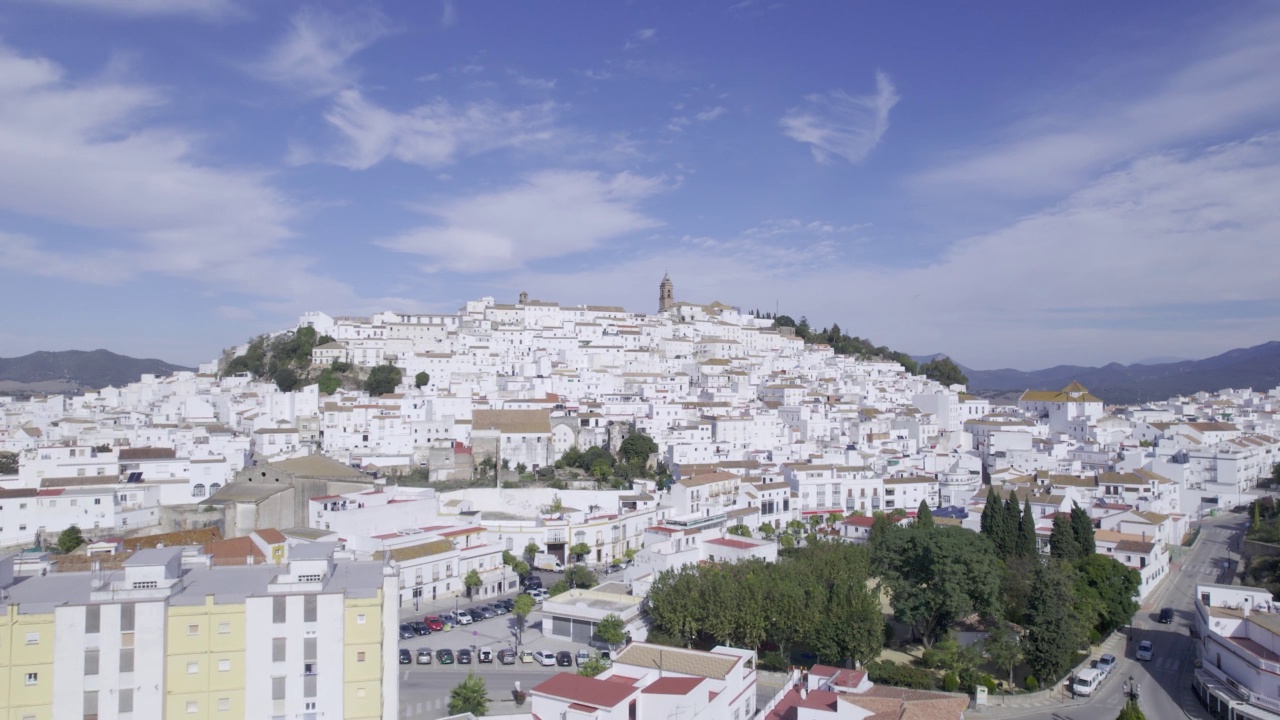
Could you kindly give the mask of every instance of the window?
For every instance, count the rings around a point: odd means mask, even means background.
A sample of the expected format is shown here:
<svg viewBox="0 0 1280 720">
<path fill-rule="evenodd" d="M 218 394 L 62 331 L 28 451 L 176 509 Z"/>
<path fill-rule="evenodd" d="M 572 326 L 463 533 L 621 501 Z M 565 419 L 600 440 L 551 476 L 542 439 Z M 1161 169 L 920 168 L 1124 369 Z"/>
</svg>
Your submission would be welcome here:
<svg viewBox="0 0 1280 720">
<path fill-rule="evenodd" d="M 100 505 L 101 503 L 101 498 L 94 498 L 94 505 Z"/>
<path fill-rule="evenodd" d="M 285 700 L 285 677 L 272 677 L 272 700 Z"/>
<path fill-rule="evenodd" d="M 280 637 L 272 639 L 272 662 L 283 662 L 286 658 L 286 638 Z"/>
<path fill-rule="evenodd" d="M 135 581 L 132 585 L 133 589 L 154 589 L 158 587 L 158 581 Z"/>
<path fill-rule="evenodd" d="M 31 673 L 26 673 L 26 677 L 25 684 L 29 686 L 38 684 L 38 673 L 34 672 L 29 672 Z"/>
<path fill-rule="evenodd" d="M 217 710 L 221 712 L 225 712 L 231 710 L 231 703 L 230 698 L 226 697 L 217 699 Z"/>
<path fill-rule="evenodd" d="M 364 663 L 366 660 L 366 651 L 358 651 L 356 654 L 356 661 L 359 663 Z"/>
<path fill-rule="evenodd" d="M 228 659 L 218 659 L 218 672 L 226 672 L 230 671 L 231 665 L 231 661 Z"/>
<path fill-rule="evenodd" d="M 313 674 L 303 676 L 303 698 L 314 698 L 317 694 L 317 677 Z"/>
<path fill-rule="evenodd" d="M 357 689 L 357 697 L 361 698 L 365 697 L 365 688 L 361 687 Z"/>
<path fill-rule="evenodd" d="M 98 714 L 98 691 L 85 691 L 83 694 L 83 717 L 87 719 L 90 718 L 96 718 Z"/>
<path fill-rule="evenodd" d="M 85 649 L 84 675 L 89 676 L 94 676 L 99 674 L 99 649 Z"/>
<path fill-rule="evenodd" d="M 366 624 L 366 616 L 363 614 L 357 614 L 357 624 Z"/>
<path fill-rule="evenodd" d="M 273 623 L 279 624 L 286 622 L 286 602 L 287 598 L 282 596 L 273 597 Z"/>
<path fill-rule="evenodd" d="M 26 645 L 39 645 L 39 632 L 28 632 L 26 635 Z"/>
<path fill-rule="evenodd" d="M 186 712 L 189 714 L 194 714 L 198 713 L 198 701 L 188 701 L 186 704 Z"/>
<path fill-rule="evenodd" d="M 120 628 L 122 632 L 132 632 L 135 628 L 135 606 L 132 604 L 125 604 L 121 606 L 121 617 Z"/>
<path fill-rule="evenodd" d="M 200 632 L 200 628 L 199 624 L 187 624 L 187 636 L 198 636 Z"/>
<path fill-rule="evenodd" d="M 120 688 L 118 696 L 118 709 L 119 713 L 132 713 L 134 709 L 133 704 L 133 688 Z"/>
<path fill-rule="evenodd" d="M 85 630 L 86 634 L 95 634 L 100 632 L 100 626 L 101 610 L 100 606 L 93 605 L 85 607 Z"/>
<path fill-rule="evenodd" d="M 313 661 L 317 659 L 317 639 L 314 637 L 304 638 L 304 644 L 303 657 L 304 661 Z"/>
<path fill-rule="evenodd" d="M 308 595 L 304 597 L 304 622 L 315 622 L 317 618 L 317 596 L 313 595 Z M 312 582 L 319 582 L 319 576 L 314 576 L 316 580 L 309 580 Z M 305 578 L 310 576 L 302 576 Z"/>
<path fill-rule="evenodd" d="M 299 582 L 308 583 L 315 583 L 320 582 L 322 578 L 322 574 L 305 574 L 298 576 Z M 315 621 L 313 617 L 311 621 Z"/>
<path fill-rule="evenodd" d="M 198 483 L 193 486 L 192 491 L 192 496 L 198 498 L 205 497 L 206 493 L 206 485 Z"/>
<path fill-rule="evenodd" d="M 199 671 L 199 662 L 188 662 L 186 670 L 188 674 L 197 674 Z"/>
<path fill-rule="evenodd" d="M 229 622 L 220 622 L 218 625 L 218 634 L 230 634 L 231 630 Z"/>
<path fill-rule="evenodd" d="M 125 648 L 120 651 L 120 657 L 119 668 L 121 673 L 132 672 L 134 671 L 134 649 L 130 647 L 131 648 Z"/>
</svg>

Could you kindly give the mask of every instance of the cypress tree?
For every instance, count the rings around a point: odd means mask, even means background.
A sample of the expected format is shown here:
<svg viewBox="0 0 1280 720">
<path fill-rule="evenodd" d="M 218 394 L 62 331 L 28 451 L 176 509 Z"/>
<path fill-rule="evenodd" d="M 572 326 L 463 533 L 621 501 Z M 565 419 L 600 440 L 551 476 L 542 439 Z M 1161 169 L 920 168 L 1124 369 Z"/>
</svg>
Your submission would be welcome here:
<svg viewBox="0 0 1280 720">
<path fill-rule="evenodd" d="M 1086 558 L 1096 551 L 1094 532 L 1092 521 L 1087 512 L 1074 502 L 1070 516 L 1073 533 L 1080 559 Z"/>
<path fill-rule="evenodd" d="M 1005 523 L 1006 531 L 1003 558 L 1013 557 L 1019 554 L 1022 513 L 1014 490 L 1010 490 L 1005 502 Z"/>
<path fill-rule="evenodd" d="M 1021 518 L 1018 553 L 1021 557 L 1034 558 L 1038 555 L 1035 517 L 1030 506 L 1028 497 L 1024 504 Z"/>
<path fill-rule="evenodd" d="M 1080 558 L 1080 549 L 1076 541 L 1074 530 L 1070 519 L 1059 513 L 1055 515 L 1050 540 L 1052 557 L 1073 563 Z"/>
<path fill-rule="evenodd" d="M 931 510 L 925 500 L 922 500 L 918 508 L 915 524 L 919 527 L 924 528 L 933 528 L 933 522 Z"/>
</svg>

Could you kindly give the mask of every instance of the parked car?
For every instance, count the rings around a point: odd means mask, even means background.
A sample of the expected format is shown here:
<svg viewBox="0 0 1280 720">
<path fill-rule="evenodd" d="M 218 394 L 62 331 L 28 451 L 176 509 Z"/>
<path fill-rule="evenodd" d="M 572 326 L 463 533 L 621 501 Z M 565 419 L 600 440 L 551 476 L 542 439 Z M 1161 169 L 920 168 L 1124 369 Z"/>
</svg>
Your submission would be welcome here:
<svg viewBox="0 0 1280 720">
<path fill-rule="evenodd" d="M 428 628 L 434 632 L 439 632 L 444 630 L 444 623 L 440 616 L 431 615 L 424 618 L 424 622 L 428 627 Z"/>
<path fill-rule="evenodd" d="M 540 576 L 534 575 L 530 575 L 525 578 L 523 582 L 523 586 L 526 590 L 543 586 L 543 582 Z"/>
<path fill-rule="evenodd" d="M 508 614 L 509 610 L 504 601 L 496 601 L 489 606 L 496 615 L 503 615 Z"/>
<path fill-rule="evenodd" d="M 412 628 L 417 636 L 431 635 L 431 629 L 424 622 L 418 621 L 411 621 L 406 624 Z"/>
<path fill-rule="evenodd" d="M 472 609 L 471 613 L 474 620 L 475 619 L 490 619 L 496 616 L 496 612 L 492 608 L 487 605 L 485 605 Z M 479 613 L 479 617 L 477 618 L 477 613 Z"/>
<path fill-rule="evenodd" d="M 573 666 L 573 656 L 567 649 L 557 652 L 555 657 L 557 665 L 561 667 L 569 667 Z"/>
<path fill-rule="evenodd" d="M 492 663 L 494 659 L 494 653 L 491 647 L 482 647 L 477 652 L 477 661 L 480 663 Z"/>
<path fill-rule="evenodd" d="M 428 648 L 423 647 L 418 649 L 416 658 L 417 664 L 432 664 L 432 651 Z"/>
<path fill-rule="evenodd" d="M 1173 622 L 1174 613 L 1172 608 L 1166 607 L 1161 609 L 1158 618 L 1158 622 L 1165 624 L 1169 624 Z"/>
<path fill-rule="evenodd" d="M 602 663 L 606 668 L 611 667 L 613 663 L 611 656 L 611 652 L 608 650 L 603 650 L 599 652 L 598 657 Z"/>
<path fill-rule="evenodd" d="M 450 631 L 459 624 L 457 616 L 453 613 L 444 613 L 439 616 L 445 631 Z"/>
<path fill-rule="evenodd" d="M 509 598 L 498 601 L 509 612 L 514 611 L 514 599 Z"/>
<path fill-rule="evenodd" d="M 581 667 L 585 663 L 590 660 L 591 654 L 586 650 L 585 649 L 577 651 L 575 658 L 576 666 Z"/>
<path fill-rule="evenodd" d="M 1072 691 L 1075 695 L 1089 697 L 1100 684 L 1105 677 L 1105 673 L 1095 669 L 1090 668 L 1081 671 L 1076 675 L 1071 687 Z"/>
<path fill-rule="evenodd" d="M 466 610 L 462 610 L 457 613 L 457 625 L 462 626 L 471 625 L 474 621 L 474 619 L 470 613 Z"/>
<path fill-rule="evenodd" d="M 399 635 L 400 639 L 411 639 L 417 637 L 417 634 L 412 626 L 408 624 L 401 624 L 399 627 Z"/>
<path fill-rule="evenodd" d="M 551 651 L 538 650 L 533 652 L 533 658 L 535 662 L 542 666 L 556 666 L 556 657 L 555 653 Z"/>
<path fill-rule="evenodd" d="M 1109 654 L 1103 654 L 1098 660 L 1095 667 L 1105 675 L 1109 675 L 1110 673 L 1115 667 L 1117 663 L 1117 659 L 1114 655 L 1107 653 Z"/>
<path fill-rule="evenodd" d="M 446 665 L 454 664 L 455 659 L 452 649 L 441 649 L 436 652 L 436 658 L 439 664 Z"/>
<path fill-rule="evenodd" d="M 623 570 L 623 566 L 618 562 L 614 562 L 609 565 L 607 569 L 607 573 L 612 573 L 619 572 Z"/>
<path fill-rule="evenodd" d="M 1144 640 L 1139 643 L 1135 652 L 1135 658 L 1140 661 L 1148 661 L 1152 660 L 1153 654 L 1153 647 L 1151 641 Z"/>
<path fill-rule="evenodd" d="M 402 648 L 399 651 L 399 664 L 411 664 L 413 660 L 409 650 Z"/>
<path fill-rule="evenodd" d="M 550 592 L 542 588 L 538 588 L 528 593 L 533 597 L 536 602 L 541 603 L 550 597 Z"/>
<path fill-rule="evenodd" d="M 472 660 L 472 654 L 470 649 L 464 648 L 458 650 L 456 654 L 458 664 L 471 664 Z"/>
<path fill-rule="evenodd" d="M 528 650 L 523 650 L 520 654 L 519 659 L 522 664 L 528 664 L 534 662 L 535 657 L 533 652 Z"/>
<path fill-rule="evenodd" d="M 508 649 L 498 650 L 497 657 L 498 662 L 503 665 L 513 665 L 516 660 L 516 654 L 514 650 Z"/>
</svg>

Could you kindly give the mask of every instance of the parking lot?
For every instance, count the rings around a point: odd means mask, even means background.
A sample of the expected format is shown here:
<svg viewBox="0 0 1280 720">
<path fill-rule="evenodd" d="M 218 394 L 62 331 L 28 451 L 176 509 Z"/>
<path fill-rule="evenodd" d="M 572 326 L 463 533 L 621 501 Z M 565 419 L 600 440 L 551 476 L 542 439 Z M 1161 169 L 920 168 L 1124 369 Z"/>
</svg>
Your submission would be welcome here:
<svg viewBox="0 0 1280 720">
<path fill-rule="evenodd" d="M 554 653 L 563 650 L 574 654 L 586 648 L 594 655 L 597 650 L 562 639 L 543 637 L 540 606 L 536 606 L 527 619 L 522 643 L 517 647 L 515 615 L 509 613 L 425 635 L 399 640 L 399 647 L 410 651 L 412 662 L 400 666 L 401 717 L 429 719 L 447 716 L 448 692 L 471 671 L 485 679 L 493 713 L 504 707 L 511 712 L 516 711 L 511 695 L 518 682 L 525 691 L 560 672 L 576 672 L 577 667 L 542 666 L 535 662 L 521 662 L 518 653 L 524 650 Z M 427 616 L 455 612 L 455 599 L 421 604 L 416 612 L 411 605 L 401 610 L 401 622 L 421 621 Z M 515 592 L 468 599 L 464 597 L 456 599 L 456 609 L 463 610 L 489 604 L 498 599 L 515 599 Z M 504 665 L 498 662 L 496 655 L 502 648 L 516 651 L 517 657 L 514 664 Z M 442 649 L 450 649 L 455 656 L 454 664 L 440 664 L 436 653 Z M 477 656 L 481 648 L 491 648 L 495 656 L 493 663 L 479 663 Z M 432 650 L 431 664 L 418 664 L 418 651 L 423 648 Z M 472 664 L 458 664 L 456 656 L 464 648 L 472 654 Z M 558 574 L 544 573 L 544 585 L 548 588 L 561 578 Z"/>
</svg>

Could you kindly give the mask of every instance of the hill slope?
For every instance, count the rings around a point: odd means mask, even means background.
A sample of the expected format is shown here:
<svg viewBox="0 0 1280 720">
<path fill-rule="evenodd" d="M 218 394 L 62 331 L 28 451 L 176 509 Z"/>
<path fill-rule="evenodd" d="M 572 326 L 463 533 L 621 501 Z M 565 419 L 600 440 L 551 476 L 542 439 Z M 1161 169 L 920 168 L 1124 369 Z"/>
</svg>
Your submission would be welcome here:
<svg viewBox="0 0 1280 720">
<path fill-rule="evenodd" d="M 167 375 L 175 371 L 189 369 L 156 359 L 140 359 L 121 355 L 102 349 L 90 351 L 75 350 L 55 352 L 41 351 L 14 358 L 0 358 L 0 381 L 25 384 L 56 383 L 84 388 L 101 388 L 109 385 L 118 386 L 137 381 L 144 374 Z"/>
<path fill-rule="evenodd" d="M 1225 388 L 1248 388 L 1264 391 L 1280 385 L 1280 341 L 1273 341 L 1258 346 L 1233 350 L 1210 358 L 1169 363 L 1124 365 L 1114 363 L 1101 367 L 1071 366 L 1065 365 L 1029 372 L 1010 369 L 978 370 L 963 368 L 972 391 L 1020 391 L 1028 389 L 1057 390 L 1076 380 L 1107 402 L 1119 404 L 1164 399 L 1177 395 L 1186 395 L 1201 391 L 1215 391 Z"/>
</svg>

